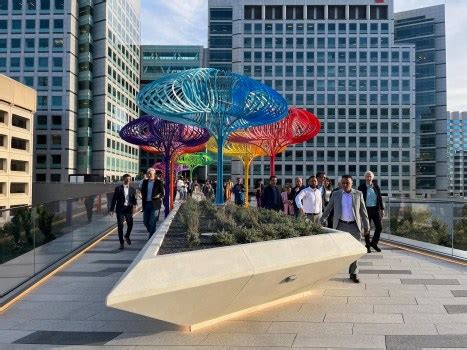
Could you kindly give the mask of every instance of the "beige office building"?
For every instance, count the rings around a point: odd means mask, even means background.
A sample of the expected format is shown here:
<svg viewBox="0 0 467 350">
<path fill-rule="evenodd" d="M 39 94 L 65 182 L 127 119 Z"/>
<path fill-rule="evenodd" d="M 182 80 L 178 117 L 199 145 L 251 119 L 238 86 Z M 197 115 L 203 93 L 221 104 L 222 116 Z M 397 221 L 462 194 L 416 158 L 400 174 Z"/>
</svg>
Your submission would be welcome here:
<svg viewBox="0 0 467 350">
<path fill-rule="evenodd" d="M 37 95 L 35 90 L 14 80 L 3 75 L 0 75 L 0 209 L 5 209 L 17 206 L 26 205 L 30 205 L 32 201 L 32 166 L 33 144 L 33 127 L 34 123 L 33 118 L 36 108 Z"/>
</svg>

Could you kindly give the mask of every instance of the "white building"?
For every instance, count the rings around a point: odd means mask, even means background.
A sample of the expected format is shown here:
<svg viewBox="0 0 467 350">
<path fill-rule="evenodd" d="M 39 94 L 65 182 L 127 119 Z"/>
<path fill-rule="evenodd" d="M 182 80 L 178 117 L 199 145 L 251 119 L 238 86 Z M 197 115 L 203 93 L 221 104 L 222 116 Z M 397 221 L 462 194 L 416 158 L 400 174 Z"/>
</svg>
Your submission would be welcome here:
<svg viewBox="0 0 467 350">
<path fill-rule="evenodd" d="M 315 113 L 322 123 L 322 132 L 313 140 L 287 149 L 276 161 L 276 174 L 281 182 L 292 182 L 295 176 L 307 177 L 323 170 L 333 179 L 348 173 L 362 180 L 365 170 L 372 169 L 384 193 L 393 196 L 415 196 L 415 49 L 413 44 L 394 44 L 394 20 L 393 1 L 355 0 L 338 1 L 316 0 L 291 1 L 253 0 L 247 1 L 209 0 L 209 66 L 248 75 L 269 85 L 285 96 L 291 106 L 304 107 Z M 250 187 L 257 178 L 269 178 L 269 159 L 254 162 Z M 233 163 L 232 173 L 239 171 Z"/>
<path fill-rule="evenodd" d="M 117 178 L 124 173 L 136 173 L 138 166 L 138 148 L 119 140 L 117 132 L 121 126 L 139 115 L 134 99 L 139 86 L 140 0 L 114 0 L 110 1 L 96 0 L 32 0 L 28 1 L 0 0 L 0 72 L 38 90 L 35 142 L 34 181 L 67 182 L 69 175 L 86 175 L 87 180 L 101 181 L 105 176 Z"/>
</svg>

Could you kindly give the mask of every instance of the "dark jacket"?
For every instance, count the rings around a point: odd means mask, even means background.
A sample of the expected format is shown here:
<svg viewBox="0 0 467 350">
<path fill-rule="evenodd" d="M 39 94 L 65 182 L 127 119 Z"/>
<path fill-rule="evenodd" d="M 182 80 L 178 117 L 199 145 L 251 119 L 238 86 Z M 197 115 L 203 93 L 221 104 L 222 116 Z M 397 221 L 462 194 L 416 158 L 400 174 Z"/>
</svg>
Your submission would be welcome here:
<svg viewBox="0 0 467 350">
<path fill-rule="evenodd" d="M 156 195 L 160 195 L 160 198 L 163 199 L 164 195 L 164 188 L 163 183 L 160 179 L 155 179 L 151 198 L 158 196 Z M 147 200 L 148 185 L 149 179 L 144 179 L 142 185 L 141 190 L 142 204 L 143 210 L 144 210 Z"/>
<path fill-rule="evenodd" d="M 302 186 L 297 189 L 296 186 L 292 188 L 292 191 L 291 191 L 293 206 L 296 213 L 299 211 L 299 210 L 295 202 L 295 198 L 298 194 L 299 192 L 305 188 L 306 187 L 302 185 Z"/>
<path fill-rule="evenodd" d="M 380 187 L 373 181 L 373 188 L 376 194 L 377 204 L 377 208 L 378 206 L 379 210 L 384 210 L 384 206 L 381 193 Z M 366 182 L 365 182 L 358 187 L 358 190 L 362 192 L 365 203 L 366 205 L 367 195 L 367 187 Z"/>
<path fill-rule="evenodd" d="M 277 186 L 273 186 L 269 185 L 265 187 L 262 200 L 262 204 L 263 208 L 279 211 L 284 209 L 280 190 Z"/>
<path fill-rule="evenodd" d="M 125 201 L 124 186 L 123 184 L 116 187 L 112 199 L 110 209 L 110 211 L 114 211 L 115 207 L 116 207 L 117 212 L 123 210 L 124 205 Z M 131 186 L 129 186 L 129 206 L 136 206 L 137 204 L 136 194 L 136 190 Z"/>
</svg>

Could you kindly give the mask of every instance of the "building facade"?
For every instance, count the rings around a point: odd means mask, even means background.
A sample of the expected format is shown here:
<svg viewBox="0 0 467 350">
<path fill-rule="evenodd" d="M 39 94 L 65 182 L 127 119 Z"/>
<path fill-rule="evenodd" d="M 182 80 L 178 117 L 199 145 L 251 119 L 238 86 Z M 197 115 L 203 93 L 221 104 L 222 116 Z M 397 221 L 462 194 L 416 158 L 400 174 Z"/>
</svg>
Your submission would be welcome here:
<svg viewBox="0 0 467 350">
<path fill-rule="evenodd" d="M 37 98 L 36 91 L 3 75 L 0 75 L 0 210 L 25 205 L 31 205 L 32 201 L 33 141 L 33 136 L 34 114 L 36 110 L 36 102 Z"/>
<path fill-rule="evenodd" d="M 143 45 L 141 48 L 141 87 L 168 74 L 196 68 L 206 67 L 206 60 L 205 49 L 201 46 L 190 46 L 154 45 Z M 140 151 L 140 171 L 143 172 L 157 162 L 162 162 L 162 155 L 152 154 L 144 151 Z"/>
<path fill-rule="evenodd" d="M 134 98 L 139 88 L 140 5 L 138 0 L 123 1 L 81 0 L 34 0 L 28 1 L 0 0 L 0 72 L 37 90 L 37 116 L 35 125 L 34 181 L 67 182 L 70 175 L 80 175 L 96 181 L 105 178 L 117 178 L 125 172 L 136 173 L 138 165 L 138 149 L 118 139 L 118 130 L 127 122 L 139 116 Z"/>
<path fill-rule="evenodd" d="M 448 112 L 448 163 L 449 195 L 454 196 L 467 197 L 467 111 L 457 112 Z"/>
<path fill-rule="evenodd" d="M 395 44 L 393 1 L 348 0 L 339 2 L 307 0 L 293 2 L 262 0 L 247 1 L 209 0 L 209 65 L 253 77 L 272 87 L 285 96 L 290 106 L 305 108 L 315 113 L 321 121 L 322 127 L 320 134 L 312 140 L 289 148 L 276 159 L 275 171 L 281 182 L 292 182 L 295 176 L 307 177 L 323 170 L 333 180 L 347 173 L 361 179 L 368 168 L 374 172 L 384 194 L 392 196 L 413 196 L 415 192 L 415 49 L 413 44 Z M 253 163 L 250 187 L 257 178 L 269 178 L 269 160 L 266 158 Z M 232 175 L 237 172 L 232 165 Z"/>
<path fill-rule="evenodd" d="M 445 9 L 444 5 L 422 8 L 395 14 L 395 39 L 396 43 L 404 44 L 415 43 L 416 97 L 415 101 L 416 133 L 416 193 L 421 196 L 444 197 L 448 194 L 447 149 L 447 116 L 446 65 Z"/>
</svg>

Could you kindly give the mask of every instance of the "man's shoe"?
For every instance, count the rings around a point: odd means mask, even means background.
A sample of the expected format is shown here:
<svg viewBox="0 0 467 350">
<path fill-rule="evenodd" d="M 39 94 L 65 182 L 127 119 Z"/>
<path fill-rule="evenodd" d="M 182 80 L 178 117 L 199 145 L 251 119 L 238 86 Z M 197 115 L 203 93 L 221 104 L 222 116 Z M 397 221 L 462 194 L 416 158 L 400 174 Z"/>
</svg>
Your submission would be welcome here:
<svg viewBox="0 0 467 350">
<path fill-rule="evenodd" d="M 372 247 L 378 252 L 381 252 L 381 250 L 377 245 L 377 244 L 373 242 L 369 245 Z"/>
<path fill-rule="evenodd" d="M 371 253 L 370 245 L 366 245 L 365 247 L 367 248 L 367 253 Z"/>
<path fill-rule="evenodd" d="M 131 241 L 130 238 L 125 236 L 125 240 L 128 245 L 131 245 Z"/>
<path fill-rule="evenodd" d="M 120 244 L 119 250 L 123 250 L 124 248 L 124 244 Z"/>
<path fill-rule="evenodd" d="M 356 274 L 352 274 L 351 273 L 350 278 L 354 283 L 360 283 L 360 282 Z"/>
</svg>

